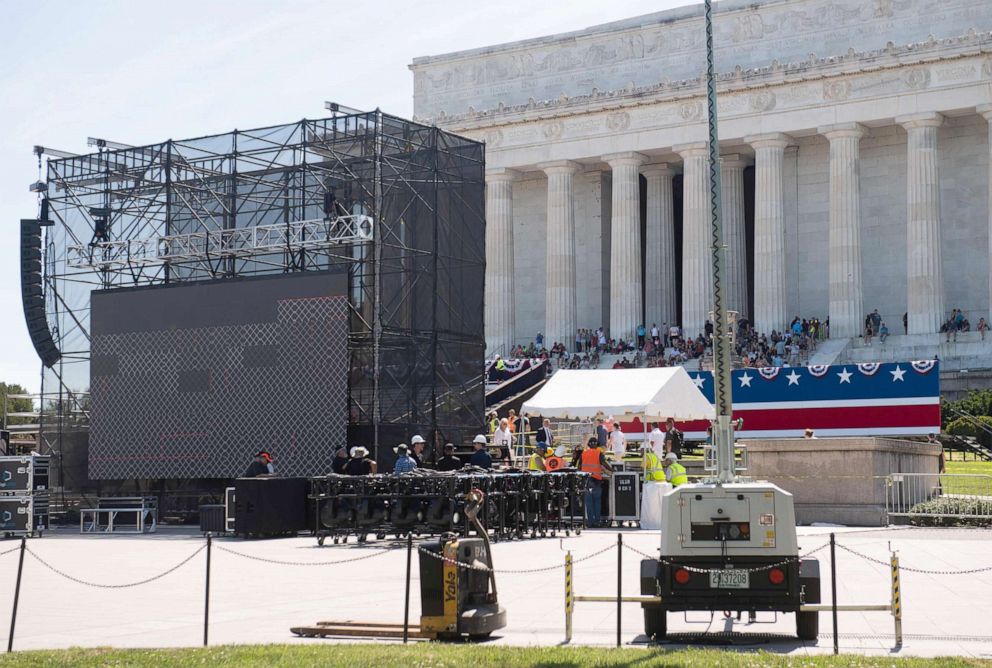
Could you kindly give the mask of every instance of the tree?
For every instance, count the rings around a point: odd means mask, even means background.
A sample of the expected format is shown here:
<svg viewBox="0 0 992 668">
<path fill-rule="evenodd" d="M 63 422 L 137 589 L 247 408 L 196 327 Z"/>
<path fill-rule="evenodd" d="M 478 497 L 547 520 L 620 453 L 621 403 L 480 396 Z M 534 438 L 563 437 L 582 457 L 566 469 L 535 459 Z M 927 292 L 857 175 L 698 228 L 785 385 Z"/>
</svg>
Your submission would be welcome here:
<svg viewBox="0 0 992 668">
<path fill-rule="evenodd" d="M 8 402 L 7 395 L 27 394 L 27 390 L 22 386 L 15 383 L 9 384 L 4 382 L 0 382 L 0 401 L 4 402 L 0 406 L 0 420 L 5 413 L 26 412 L 30 412 L 34 410 L 33 400 L 29 399 L 12 399 Z M 32 418 L 12 417 L 3 426 L 5 429 L 8 425 L 27 424 L 33 422 Z M 1 410 L 3 405 L 6 405 L 6 411 Z"/>
<path fill-rule="evenodd" d="M 992 416 L 992 390 L 984 389 L 971 391 L 963 398 L 953 402 L 942 401 L 942 423 L 945 430 L 950 423 L 962 417 L 961 413 L 977 417 L 986 416 Z"/>
</svg>

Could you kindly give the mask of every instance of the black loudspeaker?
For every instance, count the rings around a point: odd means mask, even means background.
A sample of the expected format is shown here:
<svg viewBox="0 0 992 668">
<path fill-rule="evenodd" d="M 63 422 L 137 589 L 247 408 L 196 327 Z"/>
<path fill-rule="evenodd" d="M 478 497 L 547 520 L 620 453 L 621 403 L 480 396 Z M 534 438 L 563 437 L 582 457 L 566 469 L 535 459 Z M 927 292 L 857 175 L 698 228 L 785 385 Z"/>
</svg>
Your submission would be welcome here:
<svg viewBox="0 0 992 668">
<path fill-rule="evenodd" d="M 61 354 L 54 341 L 50 331 L 45 313 L 45 303 L 42 282 L 41 225 L 36 220 L 21 220 L 21 271 L 22 303 L 29 335 L 36 351 L 45 366 L 50 367 L 60 360 Z"/>
<path fill-rule="evenodd" d="M 235 493 L 235 531 L 242 535 L 274 535 L 298 532 L 308 528 L 307 513 L 309 483 L 307 478 L 240 478 L 234 481 Z"/>
</svg>

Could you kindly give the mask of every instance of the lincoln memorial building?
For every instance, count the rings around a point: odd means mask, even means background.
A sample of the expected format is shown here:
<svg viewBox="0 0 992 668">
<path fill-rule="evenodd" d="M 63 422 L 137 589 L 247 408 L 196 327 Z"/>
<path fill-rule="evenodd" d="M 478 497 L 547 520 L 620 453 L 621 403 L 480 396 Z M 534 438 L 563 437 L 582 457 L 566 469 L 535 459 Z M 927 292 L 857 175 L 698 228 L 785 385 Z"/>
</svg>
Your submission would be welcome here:
<svg viewBox="0 0 992 668">
<path fill-rule="evenodd" d="M 973 326 L 990 309 L 990 124 L 992 120 L 992 4 L 987 0 L 728 0 L 714 4 L 714 30 L 728 305 L 764 332 L 784 329 L 794 316 L 829 318 L 831 338 L 859 336 L 867 313 L 877 308 L 893 333 L 903 335 L 903 313 L 907 314 L 909 334 L 935 336 L 953 308 L 963 309 Z M 696 5 L 545 37 L 414 59 L 415 118 L 487 143 L 486 338 L 490 354 L 534 339 L 539 332 L 572 348 L 577 328 L 607 327 L 611 337 L 631 340 L 639 324 L 680 324 L 690 336 L 702 331 L 711 307 L 710 223 L 703 6 Z"/>
</svg>

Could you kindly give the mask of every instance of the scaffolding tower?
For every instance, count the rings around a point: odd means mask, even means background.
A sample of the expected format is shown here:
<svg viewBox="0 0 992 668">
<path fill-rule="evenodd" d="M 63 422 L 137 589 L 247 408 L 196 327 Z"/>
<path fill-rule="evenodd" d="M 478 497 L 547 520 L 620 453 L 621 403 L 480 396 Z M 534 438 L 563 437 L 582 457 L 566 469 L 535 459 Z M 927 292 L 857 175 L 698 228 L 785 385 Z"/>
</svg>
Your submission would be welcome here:
<svg viewBox="0 0 992 668">
<path fill-rule="evenodd" d="M 62 357 L 52 366 L 42 368 L 41 438 L 51 452 L 62 452 L 59 406 L 89 390 L 89 307 L 91 290 L 346 268 L 349 288 L 349 441 L 373 446 L 376 455 L 419 432 L 435 445 L 466 438 L 484 424 L 483 354 L 484 220 L 484 144 L 377 111 L 334 113 L 333 117 L 137 147 L 103 144 L 97 153 L 48 158 L 46 181 L 36 185 L 50 224 L 43 227 L 43 283 L 47 324 Z"/>
</svg>

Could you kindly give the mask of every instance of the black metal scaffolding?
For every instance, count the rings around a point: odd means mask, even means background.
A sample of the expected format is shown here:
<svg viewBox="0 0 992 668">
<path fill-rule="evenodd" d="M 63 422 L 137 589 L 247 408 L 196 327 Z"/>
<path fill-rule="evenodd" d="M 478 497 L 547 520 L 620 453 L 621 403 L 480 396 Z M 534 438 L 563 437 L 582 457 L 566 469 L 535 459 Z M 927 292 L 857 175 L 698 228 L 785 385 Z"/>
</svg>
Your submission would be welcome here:
<svg viewBox="0 0 992 668">
<path fill-rule="evenodd" d="M 49 160 L 47 168 L 49 215 L 55 224 L 46 229 L 44 261 L 47 318 L 63 358 L 53 369 L 43 369 L 44 391 L 86 393 L 89 381 L 89 294 L 92 289 L 169 284 L 182 281 L 348 268 L 350 309 L 349 438 L 355 444 L 390 447 L 418 432 L 433 443 L 463 439 L 483 425 L 484 152 L 483 144 L 374 110 L 251 130 Z M 184 257 L 173 249 L 191 241 L 182 236 L 225 231 L 224 241 L 249 228 L 284 226 L 286 245 L 249 253 L 215 252 L 204 246 Z M 372 220 L 372 238 L 363 243 L 312 243 L 300 222 L 367 217 Z M 62 451 L 58 417 L 49 415 L 43 433 L 52 450 Z M 138 254 L 171 243 L 168 261 L 156 262 Z M 114 261 L 107 256 L 116 242 Z"/>
</svg>

